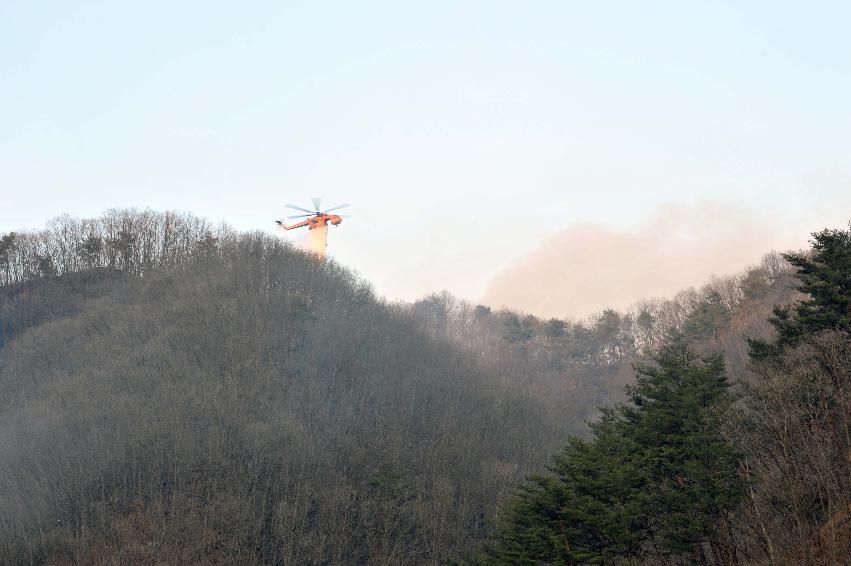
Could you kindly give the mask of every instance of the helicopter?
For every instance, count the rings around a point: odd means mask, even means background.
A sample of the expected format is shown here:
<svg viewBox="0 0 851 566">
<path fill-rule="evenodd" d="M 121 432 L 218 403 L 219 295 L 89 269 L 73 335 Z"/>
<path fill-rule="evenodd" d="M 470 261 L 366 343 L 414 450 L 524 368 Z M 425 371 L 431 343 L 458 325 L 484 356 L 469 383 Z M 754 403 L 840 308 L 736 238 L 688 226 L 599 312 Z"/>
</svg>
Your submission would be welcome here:
<svg viewBox="0 0 851 566">
<path fill-rule="evenodd" d="M 286 217 L 289 219 L 306 218 L 305 220 L 289 225 L 285 224 L 281 219 L 275 221 L 280 227 L 286 230 L 290 230 L 306 226 L 311 230 L 326 226 L 330 224 L 337 226 L 348 216 L 343 215 L 329 214 L 330 212 L 351 206 L 347 203 L 342 204 L 323 211 L 321 209 L 321 198 L 313 198 L 314 211 L 292 204 L 285 204 L 286 207 L 308 213 Z"/>
<path fill-rule="evenodd" d="M 327 228 L 329 224 L 339 227 L 346 215 L 329 214 L 332 212 L 350 206 L 347 202 L 325 210 L 321 210 L 321 198 L 313 198 L 314 211 L 292 204 L 285 204 L 286 207 L 308 213 L 286 217 L 289 219 L 295 219 L 304 218 L 304 220 L 288 225 L 282 220 L 275 221 L 282 230 L 291 230 L 303 227 L 308 227 L 310 235 L 310 247 L 315 255 L 324 258 L 327 245 Z"/>
</svg>

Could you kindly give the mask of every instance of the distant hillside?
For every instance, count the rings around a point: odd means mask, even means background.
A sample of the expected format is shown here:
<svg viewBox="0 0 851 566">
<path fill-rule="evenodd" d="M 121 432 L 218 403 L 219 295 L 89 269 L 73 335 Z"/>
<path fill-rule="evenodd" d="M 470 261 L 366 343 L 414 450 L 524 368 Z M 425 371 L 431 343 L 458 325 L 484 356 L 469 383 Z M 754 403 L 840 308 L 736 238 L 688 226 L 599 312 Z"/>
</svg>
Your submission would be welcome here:
<svg viewBox="0 0 851 566">
<path fill-rule="evenodd" d="M 713 279 L 701 288 L 683 290 L 672 298 L 641 301 L 625 312 L 608 309 L 585 320 L 544 319 L 511 310 L 494 311 L 488 307 L 464 302 L 445 292 L 431 295 L 413 304 L 409 310 L 433 336 L 446 338 L 460 346 L 516 386 L 522 387 L 548 407 L 555 428 L 565 434 L 586 432 L 584 421 L 597 415 L 597 407 L 624 400 L 624 386 L 634 381 L 633 364 L 650 360 L 655 350 L 672 335 L 682 334 L 696 352 L 723 352 L 730 374 L 745 377 L 748 364 L 748 338 L 769 338 L 775 333 L 768 321 L 773 305 L 790 303 L 798 298 L 793 269 L 779 254 L 773 252 L 765 255 L 760 263 L 732 276 Z"/>
</svg>

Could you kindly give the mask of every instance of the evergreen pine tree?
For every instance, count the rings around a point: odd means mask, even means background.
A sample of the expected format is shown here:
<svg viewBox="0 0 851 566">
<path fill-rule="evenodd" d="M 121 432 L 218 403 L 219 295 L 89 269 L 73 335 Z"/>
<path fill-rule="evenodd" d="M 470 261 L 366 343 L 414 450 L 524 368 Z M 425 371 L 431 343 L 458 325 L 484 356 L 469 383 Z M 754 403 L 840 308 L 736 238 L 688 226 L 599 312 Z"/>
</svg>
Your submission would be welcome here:
<svg viewBox="0 0 851 566">
<path fill-rule="evenodd" d="M 571 439 L 546 473 L 525 483 L 498 518 L 493 540 L 479 561 L 484 564 L 562 564 L 611 563 L 621 559 L 652 555 L 702 557 L 702 545 L 716 543 L 719 520 L 740 501 L 744 489 L 737 472 L 737 456 L 720 434 L 716 408 L 729 396 L 723 361 L 719 355 L 700 360 L 680 339 L 664 347 L 656 359 L 656 366 L 637 368 L 637 385 L 628 388 L 630 404 L 604 410 L 602 419 L 592 427 L 593 440 Z"/>
<path fill-rule="evenodd" d="M 700 360 L 680 338 L 664 348 L 656 358 L 656 366 L 637 367 L 637 384 L 627 388 L 631 404 L 619 408 L 623 419 L 622 434 L 640 448 L 640 466 L 648 478 L 646 500 L 642 510 L 656 546 L 666 554 L 693 553 L 700 543 L 713 541 L 721 518 L 736 505 L 742 496 L 744 487 L 737 473 L 737 454 L 721 435 L 717 408 L 725 403 L 729 396 L 723 358 L 716 354 Z"/>
<path fill-rule="evenodd" d="M 777 331 L 777 337 L 773 343 L 759 340 L 750 340 L 751 356 L 755 359 L 771 358 L 781 353 L 784 348 L 795 345 L 808 335 L 814 335 L 826 330 L 835 330 L 851 333 L 851 228 L 847 230 L 826 229 L 813 234 L 812 253 L 783 254 L 784 258 L 798 269 L 796 275 L 800 282 L 798 290 L 810 297 L 796 304 L 782 307 L 774 306 L 774 315 L 770 320 Z"/>
</svg>

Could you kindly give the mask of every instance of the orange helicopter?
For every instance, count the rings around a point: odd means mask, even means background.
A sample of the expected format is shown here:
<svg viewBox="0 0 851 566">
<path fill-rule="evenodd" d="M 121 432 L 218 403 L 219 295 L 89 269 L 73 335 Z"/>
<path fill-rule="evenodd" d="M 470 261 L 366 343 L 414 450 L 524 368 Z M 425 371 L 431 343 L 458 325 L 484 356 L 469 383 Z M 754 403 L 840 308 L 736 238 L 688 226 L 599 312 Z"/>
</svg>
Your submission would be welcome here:
<svg viewBox="0 0 851 566">
<path fill-rule="evenodd" d="M 287 217 L 287 219 L 292 219 L 305 218 L 305 220 L 289 225 L 286 224 L 281 220 L 274 221 L 284 230 L 292 230 L 297 228 L 306 227 L 311 231 L 316 231 L 311 234 L 311 247 L 317 255 L 324 257 L 327 244 L 327 228 L 328 224 L 339 226 L 347 215 L 330 214 L 330 212 L 351 206 L 348 203 L 342 204 L 323 211 L 321 209 L 321 198 L 313 198 L 314 211 L 291 204 L 285 204 L 286 207 L 308 213 Z"/>
<path fill-rule="evenodd" d="M 286 230 L 290 230 L 306 226 L 311 230 L 327 225 L 329 223 L 336 226 L 341 224 L 346 215 L 342 215 L 329 214 L 330 212 L 351 206 L 347 203 L 336 206 L 324 211 L 320 211 L 321 205 L 321 198 L 313 198 L 314 209 L 313 211 L 291 204 L 285 204 L 286 207 L 305 212 L 308 214 L 290 216 L 286 219 L 308 218 L 306 220 L 290 225 L 285 224 L 282 220 L 276 220 L 277 224 Z"/>
</svg>

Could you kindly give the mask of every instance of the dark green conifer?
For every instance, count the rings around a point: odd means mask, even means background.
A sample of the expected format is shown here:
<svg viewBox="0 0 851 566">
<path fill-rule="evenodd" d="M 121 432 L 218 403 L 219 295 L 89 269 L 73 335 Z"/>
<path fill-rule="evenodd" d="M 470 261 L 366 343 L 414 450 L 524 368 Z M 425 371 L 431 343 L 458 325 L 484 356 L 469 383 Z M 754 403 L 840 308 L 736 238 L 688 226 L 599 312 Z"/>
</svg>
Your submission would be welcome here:
<svg viewBox="0 0 851 566">
<path fill-rule="evenodd" d="M 729 396 L 723 360 L 719 355 L 701 359 L 689 351 L 683 340 L 676 340 L 662 349 L 654 366 L 637 367 L 637 385 L 627 388 L 631 404 L 605 410 L 600 421 L 593 426 L 593 440 L 572 439 L 544 475 L 534 477 L 521 488 L 499 518 L 493 539 L 480 560 L 485 564 L 564 564 L 609 563 L 642 556 L 702 556 L 704 544 L 713 546 L 721 519 L 739 502 L 744 489 L 737 471 L 737 455 L 720 434 L 717 410 Z"/>
<path fill-rule="evenodd" d="M 786 260 L 798 269 L 796 275 L 800 282 L 798 290 L 810 297 L 793 305 L 774 306 L 774 315 L 770 320 L 777 331 L 777 337 L 774 342 L 750 339 L 751 355 L 754 359 L 766 359 L 780 354 L 785 347 L 797 345 L 803 337 L 829 330 L 851 333 L 851 230 L 826 229 L 813 234 L 812 253 L 794 253 L 782 255 Z"/>
</svg>

